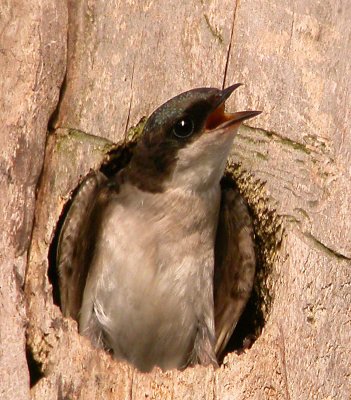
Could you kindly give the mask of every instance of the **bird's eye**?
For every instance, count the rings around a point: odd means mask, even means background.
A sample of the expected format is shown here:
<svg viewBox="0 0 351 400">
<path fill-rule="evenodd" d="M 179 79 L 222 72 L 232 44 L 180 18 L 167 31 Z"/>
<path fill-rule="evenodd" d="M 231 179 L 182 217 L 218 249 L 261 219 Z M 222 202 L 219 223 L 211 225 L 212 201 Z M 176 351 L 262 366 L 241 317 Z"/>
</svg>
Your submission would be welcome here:
<svg viewBox="0 0 351 400">
<path fill-rule="evenodd" d="M 187 117 L 184 117 L 177 121 L 173 127 L 173 132 L 176 137 L 181 138 L 186 138 L 190 136 L 193 133 L 194 129 L 194 124 L 191 118 Z"/>
</svg>

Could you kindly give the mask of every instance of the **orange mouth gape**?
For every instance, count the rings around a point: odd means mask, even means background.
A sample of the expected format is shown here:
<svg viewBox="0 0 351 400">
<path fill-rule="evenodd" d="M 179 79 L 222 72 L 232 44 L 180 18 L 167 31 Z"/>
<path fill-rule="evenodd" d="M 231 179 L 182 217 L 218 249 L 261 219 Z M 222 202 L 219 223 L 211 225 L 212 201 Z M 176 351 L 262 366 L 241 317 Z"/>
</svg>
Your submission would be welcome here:
<svg viewBox="0 0 351 400">
<path fill-rule="evenodd" d="M 223 123 L 231 120 L 234 116 L 233 114 L 227 113 L 225 111 L 225 103 L 222 103 L 219 107 L 214 110 L 208 117 L 206 121 L 206 125 L 205 126 L 206 130 L 212 130 L 216 128 Z"/>
</svg>

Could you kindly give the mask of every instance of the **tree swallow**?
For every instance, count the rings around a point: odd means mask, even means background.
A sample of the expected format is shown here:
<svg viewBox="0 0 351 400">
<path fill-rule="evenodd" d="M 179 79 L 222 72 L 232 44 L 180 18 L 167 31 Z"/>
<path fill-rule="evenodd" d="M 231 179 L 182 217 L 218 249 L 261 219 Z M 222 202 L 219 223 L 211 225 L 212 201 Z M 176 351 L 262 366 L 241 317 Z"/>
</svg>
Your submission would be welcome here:
<svg viewBox="0 0 351 400">
<path fill-rule="evenodd" d="M 176 368 L 181 369 L 194 364 L 217 365 L 217 359 L 224 349 L 250 296 L 255 272 L 255 256 L 252 224 L 247 207 L 236 188 L 221 188 L 221 181 L 235 134 L 242 121 L 258 115 L 259 111 L 225 113 L 224 102 L 240 84 L 236 84 L 223 90 L 212 88 L 198 88 L 183 93 L 166 102 L 149 117 L 128 165 L 109 179 L 100 171 L 90 172 L 80 185 L 64 222 L 59 239 L 57 256 L 62 310 L 65 316 L 70 316 L 78 321 L 80 333 L 90 338 L 95 345 L 111 350 L 115 358 L 126 360 L 145 373 L 157 365 L 164 370 Z"/>
</svg>

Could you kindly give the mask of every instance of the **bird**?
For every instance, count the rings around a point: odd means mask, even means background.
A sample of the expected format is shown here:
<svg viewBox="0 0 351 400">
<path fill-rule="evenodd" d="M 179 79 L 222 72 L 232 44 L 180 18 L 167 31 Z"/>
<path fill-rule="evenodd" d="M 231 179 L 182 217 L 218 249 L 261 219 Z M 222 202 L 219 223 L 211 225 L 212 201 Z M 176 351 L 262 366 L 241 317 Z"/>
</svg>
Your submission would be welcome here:
<svg viewBox="0 0 351 400">
<path fill-rule="evenodd" d="M 99 170 L 91 170 L 78 187 L 60 232 L 56 258 L 63 315 L 77 320 L 80 334 L 89 338 L 94 346 L 108 350 L 118 360 L 125 360 L 142 372 L 149 372 L 156 366 L 164 370 L 181 369 L 198 364 L 218 366 L 218 362 L 248 300 L 253 287 L 256 261 L 253 225 L 248 207 L 235 185 L 223 185 L 223 175 L 236 132 L 243 121 L 258 115 L 262 111 L 244 111 L 229 113 L 225 111 L 225 101 L 242 84 L 238 83 L 223 89 L 208 87 L 196 88 L 177 95 L 156 109 L 147 120 L 128 165 L 109 178 Z"/>
</svg>

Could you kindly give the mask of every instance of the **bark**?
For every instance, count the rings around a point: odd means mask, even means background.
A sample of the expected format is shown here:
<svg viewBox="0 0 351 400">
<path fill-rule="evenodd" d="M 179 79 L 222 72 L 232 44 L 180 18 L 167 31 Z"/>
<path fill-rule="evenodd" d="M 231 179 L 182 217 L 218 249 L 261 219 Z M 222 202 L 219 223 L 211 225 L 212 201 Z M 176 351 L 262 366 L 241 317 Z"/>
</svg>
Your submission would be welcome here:
<svg viewBox="0 0 351 400">
<path fill-rule="evenodd" d="M 350 357 L 351 244 L 349 230 L 351 210 L 350 169 L 350 64 L 347 56 L 351 50 L 351 8 L 347 2 L 260 2 L 198 1 L 157 3 L 150 1 L 111 2 L 87 0 L 65 4 L 57 1 L 45 6 L 36 0 L 27 6 L 18 1 L 2 3 L 0 7 L 1 39 L 1 112 L 3 145 L 1 169 L 2 247 L 0 277 L 0 397 L 4 399 L 57 399 L 116 399 L 347 399 L 351 396 Z M 130 127 L 170 97 L 193 87 L 228 85 L 235 82 L 246 83 L 227 104 L 228 109 L 262 109 L 265 113 L 241 129 L 235 141 L 228 169 L 251 206 L 254 219 L 260 259 L 254 297 L 245 318 L 258 336 L 252 347 L 241 354 L 229 353 L 219 370 L 201 367 L 163 373 L 157 369 L 149 374 L 141 374 L 128 365 L 114 361 L 103 351 L 94 350 L 88 341 L 77 333 L 76 322 L 62 317 L 58 304 L 56 276 L 53 263 L 56 231 L 71 193 L 90 168 L 98 168 L 114 146 L 110 141 L 122 143 Z"/>
<path fill-rule="evenodd" d="M 0 398 L 5 399 L 29 399 L 29 378 L 25 347 L 25 331 L 27 320 L 23 290 L 31 234 L 33 227 L 35 200 L 35 193 L 43 163 L 48 121 L 57 104 L 65 67 L 67 25 L 65 8 L 58 0 L 47 5 L 34 0 L 26 4 L 19 1 L 2 1 L 0 7 L 0 87 L 1 165 L 0 178 L 1 186 L 0 205 L 1 209 L 0 222 L 1 228 L 0 309 Z"/>
</svg>

